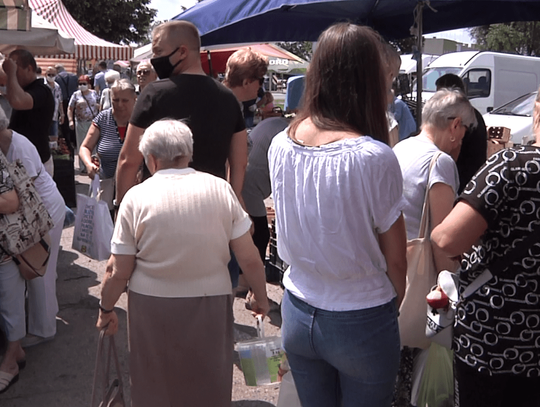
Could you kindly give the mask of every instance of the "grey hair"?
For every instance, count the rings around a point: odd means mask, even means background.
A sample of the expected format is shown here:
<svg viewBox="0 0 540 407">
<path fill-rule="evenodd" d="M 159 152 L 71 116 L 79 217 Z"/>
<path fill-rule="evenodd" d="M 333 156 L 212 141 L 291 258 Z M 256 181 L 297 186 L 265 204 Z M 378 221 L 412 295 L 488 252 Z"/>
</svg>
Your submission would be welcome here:
<svg viewBox="0 0 540 407">
<path fill-rule="evenodd" d="M 136 96 L 135 86 L 127 79 L 117 79 L 110 88 L 113 93 L 116 89 L 116 91 L 131 90 L 134 96 L 135 94 Z"/>
<path fill-rule="evenodd" d="M 476 127 L 477 122 L 474 109 L 464 93 L 460 90 L 456 88 L 449 89 L 447 88 L 442 88 L 435 93 L 427 102 L 422 111 L 423 125 L 432 126 L 441 130 L 448 128 L 451 124 L 449 118 L 461 118 L 463 125 L 470 127 Z"/>
<path fill-rule="evenodd" d="M 113 70 L 106 72 L 104 76 L 106 82 L 113 82 L 120 79 L 120 73 L 114 70 Z"/>
<path fill-rule="evenodd" d="M 192 132 L 186 124 L 180 121 L 169 119 L 164 119 L 155 122 L 147 128 L 141 138 L 139 145 L 139 150 L 143 155 L 146 162 L 149 155 L 153 155 L 157 159 L 168 164 L 173 164 L 179 159 L 185 157 L 191 158 L 193 154 L 193 139 Z"/>
<path fill-rule="evenodd" d="M 143 59 L 145 60 L 141 60 L 137 66 L 137 70 L 141 65 L 145 65 L 149 67 L 149 69 L 155 72 L 155 70 L 152 64 L 151 63 L 150 59 Z"/>
<path fill-rule="evenodd" d="M 9 122 L 10 122 L 5 113 L 4 109 L 1 106 L 0 109 L 0 131 L 6 130 L 9 126 Z"/>
</svg>

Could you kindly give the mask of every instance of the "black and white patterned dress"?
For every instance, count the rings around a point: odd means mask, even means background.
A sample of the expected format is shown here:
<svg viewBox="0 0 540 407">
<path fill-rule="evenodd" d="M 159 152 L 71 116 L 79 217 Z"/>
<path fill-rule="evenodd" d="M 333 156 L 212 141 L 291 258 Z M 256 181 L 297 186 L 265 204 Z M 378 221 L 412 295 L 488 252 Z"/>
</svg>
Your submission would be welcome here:
<svg viewBox="0 0 540 407">
<path fill-rule="evenodd" d="M 495 275 L 487 284 L 463 302 L 458 309 L 454 340 L 455 357 L 480 372 L 490 375 L 508 374 L 529 377 L 540 377 L 540 243 L 540 239 L 531 246 L 526 257 L 514 259 L 511 266 Z M 506 149 L 492 155 L 469 183 L 460 197 L 478 211 L 489 224 L 479 246 L 474 246 L 472 251 L 464 258 L 460 275 L 461 291 L 483 271 L 507 255 L 512 256 L 513 247 L 518 245 L 534 231 L 540 236 L 540 148 L 531 146 Z"/>
</svg>

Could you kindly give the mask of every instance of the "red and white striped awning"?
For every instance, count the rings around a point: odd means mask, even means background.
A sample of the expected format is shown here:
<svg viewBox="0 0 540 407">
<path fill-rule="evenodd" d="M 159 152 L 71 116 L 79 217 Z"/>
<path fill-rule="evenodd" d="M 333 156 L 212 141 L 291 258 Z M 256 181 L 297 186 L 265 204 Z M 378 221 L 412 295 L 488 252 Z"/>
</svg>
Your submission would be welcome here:
<svg viewBox="0 0 540 407">
<path fill-rule="evenodd" d="M 87 31 L 81 26 L 77 22 L 70 14 L 63 4 L 61 0 L 29 0 L 29 6 L 39 15 L 52 24 L 57 28 L 61 35 L 75 39 L 76 50 L 75 54 L 58 55 L 57 58 L 91 60 L 89 59 L 108 60 L 130 60 L 133 56 L 133 48 L 128 46 L 123 46 L 106 41 L 94 35 Z"/>
</svg>

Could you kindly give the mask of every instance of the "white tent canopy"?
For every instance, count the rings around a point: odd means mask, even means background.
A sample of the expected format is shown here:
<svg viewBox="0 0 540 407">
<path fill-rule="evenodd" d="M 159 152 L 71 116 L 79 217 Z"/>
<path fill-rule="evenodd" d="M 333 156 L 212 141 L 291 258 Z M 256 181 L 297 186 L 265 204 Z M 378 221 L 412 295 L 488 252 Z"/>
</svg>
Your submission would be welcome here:
<svg viewBox="0 0 540 407">
<path fill-rule="evenodd" d="M 26 49 L 35 55 L 49 55 L 69 53 L 75 53 L 75 48 L 74 39 L 62 36 L 55 27 L 36 14 L 33 14 L 31 21 L 31 31 L 14 31 L 10 30 L 2 31 L 0 39 L 0 52 L 6 54 L 17 48 L 22 48 Z"/>
</svg>

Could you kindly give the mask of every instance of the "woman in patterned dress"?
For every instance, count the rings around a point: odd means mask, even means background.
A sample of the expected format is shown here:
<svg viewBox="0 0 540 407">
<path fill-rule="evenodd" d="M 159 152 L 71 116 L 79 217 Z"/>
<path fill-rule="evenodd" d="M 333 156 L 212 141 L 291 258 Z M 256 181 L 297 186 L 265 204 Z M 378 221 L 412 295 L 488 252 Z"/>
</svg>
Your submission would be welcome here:
<svg viewBox="0 0 540 407">
<path fill-rule="evenodd" d="M 114 182 L 118 158 L 122 147 L 128 124 L 136 99 L 135 87 L 128 79 L 121 79 L 114 82 L 110 89 L 111 93 L 112 107 L 99 113 L 93 122 L 80 148 L 80 157 L 88 170 L 88 175 L 92 180 L 98 172 L 100 177 L 100 186 L 97 199 L 107 202 L 109 209 L 113 210 Z M 91 156 L 96 146 L 99 159 L 99 164 L 94 163 Z"/>
<path fill-rule="evenodd" d="M 502 150 L 492 155 L 467 185 L 451 213 L 432 233 L 432 242 L 451 257 L 459 256 L 463 253 L 459 277 L 461 291 L 487 268 L 494 275 L 485 285 L 459 304 L 454 334 L 455 405 L 461 407 L 540 406 L 540 212 L 539 190 L 540 186 L 540 99 L 536 98 L 534 113 L 535 144 Z M 494 266 L 509 255 L 512 264 L 500 270 Z M 525 251 L 518 249 L 526 241 Z"/>
</svg>

